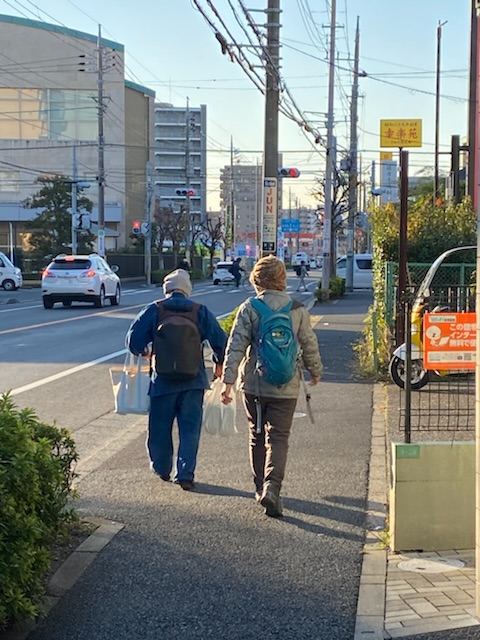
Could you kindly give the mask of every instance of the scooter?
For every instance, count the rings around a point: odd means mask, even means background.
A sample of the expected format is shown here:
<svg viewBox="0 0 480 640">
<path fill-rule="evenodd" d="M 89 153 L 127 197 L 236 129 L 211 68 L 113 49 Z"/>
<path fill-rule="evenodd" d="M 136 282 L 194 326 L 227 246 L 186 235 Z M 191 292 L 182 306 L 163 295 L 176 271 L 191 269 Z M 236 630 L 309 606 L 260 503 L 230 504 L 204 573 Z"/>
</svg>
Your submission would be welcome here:
<svg viewBox="0 0 480 640">
<path fill-rule="evenodd" d="M 430 289 L 434 278 L 440 267 L 449 256 L 460 251 L 476 250 L 477 246 L 465 246 L 454 248 L 446 251 L 436 258 L 430 267 L 419 288 L 412 306 L 411 319 L 411 390 L 421 390 L 430 380 L 430 371 L 424 368 L 423 361 L 423 317 L 425 312 L 430 310 L 428 306 L 431 293 Z M 402 343 L 394 350 L 389 365 L 389 373 L 393 382 L 402 389 L 405 385 L 406 361 L 406 344 Z M 432 312 L 449 311 L 453 310 L 448 306 L 437 305 L 431 309 Z M 447 371 L 435 371 L 439 375 L 445 375 L 457 372 L 449 370 Z"/>
</svg>

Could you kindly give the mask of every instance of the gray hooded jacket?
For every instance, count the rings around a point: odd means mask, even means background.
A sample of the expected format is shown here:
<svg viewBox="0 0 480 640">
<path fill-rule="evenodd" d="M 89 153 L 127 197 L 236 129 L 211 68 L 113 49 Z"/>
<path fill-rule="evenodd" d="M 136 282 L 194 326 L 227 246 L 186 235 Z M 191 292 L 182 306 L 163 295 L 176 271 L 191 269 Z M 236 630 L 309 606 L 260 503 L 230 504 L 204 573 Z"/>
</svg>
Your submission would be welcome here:
<svg viewBox="0 0 480 640">
<path fill-rule="evenodd" d="M 259 325 L 259 317 L 249 298 L 240 306 L 228 341 L 224 365 L 223 382 L 227 384 L 235 384 L 240 368 L 240 386 L 245 393 L 264 397 L 297 398 L 299 393 L 301 373 L 298 369 L 292 380 L 282 386 L 275 386 L 268 383 L 255 371 L 257 360 L 256 342 Z M 298 341 L 302 354 L 303 365 L 312 376 L 320 376 L 322 372 L 322 366 L 317 338 L 310 325 L 310 315 L 303 305 L 297 308 L 292 309 L 291 313 L 293 329 Z M 286 292 L 274 290 L 265 290 L 257 296 L 264 301 L 271 309 L 278 310 L 285 306 L 291 299 Z"/>
</svg>

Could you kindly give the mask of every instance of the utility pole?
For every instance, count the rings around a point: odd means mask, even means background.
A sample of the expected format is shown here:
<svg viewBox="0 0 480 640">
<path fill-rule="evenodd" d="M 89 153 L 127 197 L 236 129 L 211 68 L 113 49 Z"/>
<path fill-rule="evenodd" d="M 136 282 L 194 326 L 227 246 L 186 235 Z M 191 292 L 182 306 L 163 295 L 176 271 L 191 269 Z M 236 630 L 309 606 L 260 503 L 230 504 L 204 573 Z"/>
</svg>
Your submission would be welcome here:
<svg viewBox="0 0 480 640">
<path fill-rule="evenodd" d="M 231 136 L 230 155 L 230 214 L 229 218 L 230 222 L 230 227 L 229 231 L 230 235 L 230 241 L 231 257 L 234 257 L 235 253 L 235 234 L 236 230 L 235 219 L 235 193 L 234 170 L 234 159 L 233 136 Z"/>
<path fill-rule="evenodd" d="M 72 153 L 72 171 L 71 194 L 71 237 L 72 255 L 77 254 L 77 239 L 75 223 L 77 211 L 78 178 L 77 173 L 76 146 L 73 144 Z"/>
<path fill-rule="evenodd" d="M 357 25 L 356 29 L 353 80 L 351 107 L 350 130 L 350 152 L 349 175 L 348 209 L 347 232 L 347 256 L 346 279 L 346 291 L 353 291 L 353 266 L 355 219 L 357 214 L 358 204 L 358 177 L 357 162 L 358 140 L 357 132 L 358 110 L 359 44 L 360 35 L 359 28 L 359 17 L 357 17 Z"/>
<path fill-rule="evenodd" d="M 268 8 L 264 11 L 267 15 L 267 44 L 265 54 L 266 80 L 265 123 L 264 142 L 264 164 L 263 200 L 261 234 L 261 256 L 276 254 L 277 240 L 278 214 L 278 116 L 280 80 L 279 76 L 280 56 L 280 0 L 268 0 Z"/>
<path fill-rule="evenodd" d="M 468 193 L 475 209 L 477 206 L 477 180 L 478 176 L 477 165 L 478 131 L 479 123 L 477 122 L 478 100 L 477 80 L 478 56 L 478 31 L 477 0 L 471 0 L 471 23 L 470 46 L 469 85 L 469 119 L 468 142 L 468 170 L 467 183 Z"/>
<path fill-rule="evenodd" d="M 476 588 L 475 592 L 476 598 L 476 616 L 480 616 L 480 499 L 480 384 L 480 358 L 479 354 L 480 318 L 480 220 L 479 188 L 480 174 L 479 168 L 480 162 L 480 152 L 478 132 L 480 127 L 480 109 L 478 99 L 478 93 L 476 93 L 475 106 L 475 148 L 470 147 L 470 156 L 475 155 L 475 164 L 477 172 L 471 179 L 475 182 L 477 217 L 477 244 L 476 267 L 476 325 L 477 349 L 475 371 L 475 422 L 476 482 L 475 486 L 476 502 L 475 520 L 476 524 L 475 546 Z M 480 0 L 475 0 L 475 6 L 474 11 L 477 24 L 475 29 L 476 43 L 475 49 L 478 53 L 480 45 L 478 39 L 480 32 L 478 21 L 480 17 Z M 476 69 L 478 73 L 478 62 Z"/>
<path fill-rule="evenodd" d="M 98 216 L 97 249 L 100 256 L 105 257 L 105 202 L 104 198 L 105 180 L 104 153 L 104 106 L 103 83 L 103 54 L 101 30 L 100 24 L 98 30 L 97 53 L 97 77 L 98 93 L 97 97 L 98 119 Z"/>
<path fill-rule="evenodd" d="M 440 70 L 441 48 L 442 27 L 448 22 L 446 21 L 442 23 L 439 20 L 437 28 L 437 51 L 436 74 L 436 84 L 435 117 L 435 152 L 434 175 L 434 204 L 440 195 L 439 190 L 439 139 L 440 117 Z"/>
<path fill-rule="evenodd" d="M 151 219 L 151 205 L 153 192 L 152 175 L 152 167 L 150 162 L 146 162 L 146 195 L 145 218 L 145 228 L 146 234 L 144 235 L 145 257 L 145 271 L 147 286 L 151 286 L 151 240 L 152 236 Z"/>
<path fill-rule="evenodd" d="M 328 96 L 327 133 L 326 165 L 325 182 L 325 199 L 323 244 L 322 279 L 322 289 L 328 291 L 330 282 L 331 269 L 332 219 L 332 188 L 334 145 L 334 138 L 333 134 L 334 124 L 334 94 L 335 72 L 335 41 L 336 19 L 336 0 L 331 0 L 331 16 L 330 39 L 329 68 L 329 92 Z"/>
<path fill-rule="evenodd" d="M 187 96 L 186 111 L 186 117 L 185 124 L 186 128 L 185 133 L 185 186 L 186 190 L 185 201 L 185 210 L 187 221 L 187 233 L 185 253 L 186 258 L 192 266 L 191 246 L 193 241 L 193 237 L 190 210 L 190 198 L 189 194 L 190 186 L 190 118 L 189 99 Z"/>
</svg>

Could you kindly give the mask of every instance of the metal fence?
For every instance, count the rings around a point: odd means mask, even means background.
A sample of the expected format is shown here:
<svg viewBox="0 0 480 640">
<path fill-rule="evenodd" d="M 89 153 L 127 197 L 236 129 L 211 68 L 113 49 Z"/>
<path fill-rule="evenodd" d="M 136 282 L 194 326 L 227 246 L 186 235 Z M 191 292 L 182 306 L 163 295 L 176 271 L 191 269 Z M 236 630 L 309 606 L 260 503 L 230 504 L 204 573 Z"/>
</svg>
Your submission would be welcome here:
<svg viewBox="0 0 480 640">
<path fill-rule="evenodd" d="M 410 441 L 407 435 L 408 431 L 417 432 L 475 432 L 475 376 L 473 372 L 469 374 L 453 374 L 441 376 L 433 375 L 427 385 L 422 389 L 411 393 L 410 405 L 408 407 L 406 390 L 399 389 L 398 406 L 398 427 L 406 436 L 405 440 Z"/>
<path fill-rule="evenodd" d="M 410 352 L 411 330 L 412 324 L 422 331 L 418 323 L 426 311 L 475 312 L 475 264 L 455 263 L 441 264 L 434 276 L 428 290 L 423 292 L 422 301 L 417 298 L 414 307 L 417 323 L 412 318 L 412 306 L 421 283 L 431 265 L 413 263 L 408 265 L 408 284 L 410 289 L 405 302 L 406 336 L 405 389 L 399 389 L 398 400 L 398 427 L 404 434 L 406 443 L 411 441 L 412 432 L 420 432 L 441 439 L 441 433 L 475 432 L 475 378 L 474 371 L 429 371 L 429 382 L 420 390 L 412 390 L 407 371 L 411 371 Z M 389 262 L 386 266 L 386 299 L 387 321 L 392 329 L 395 323 L 396 283 L 398 265 Z"/>
<path fill-rule="evenodd" d="M 453 305 L 451 310 L 474 310 L 474 282 L 475 264 L 453 263 L 445 263 L 440 266 L 433 279 L 430 289 L 430 298 L 429 305 L 432 309 L 435 305 Z M 385 297 L 386 319 L 387 324 L 392 330 L 395 325 L 396 305 L 396 287 L 398 276 L 398 263 L 388 262 L 385 266 Z M 423 263 L 408 263 L 407 268 L 407 283 L 409 292 L 414 296 L 431 265 Z"/>
</svg>

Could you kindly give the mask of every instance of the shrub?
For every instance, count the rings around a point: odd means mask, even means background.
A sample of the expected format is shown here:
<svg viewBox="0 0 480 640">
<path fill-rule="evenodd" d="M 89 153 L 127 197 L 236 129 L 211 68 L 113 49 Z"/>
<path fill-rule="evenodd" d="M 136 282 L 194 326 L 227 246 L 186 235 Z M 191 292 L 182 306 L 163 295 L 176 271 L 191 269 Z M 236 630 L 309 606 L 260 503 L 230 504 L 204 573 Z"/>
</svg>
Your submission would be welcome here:
<svg viewBox="0 0 480 640">
<path fill-rule="evenodd" d="M 325 302 L 331 299 L 339 298 L 345 294 L 345 278 L 334 276 L 330 278 L 328 290 L 321 288 L 321 282 L 319 282 L 319 286 L 315 289 L 314 294 L 317 299 L 321 302 Z"/>
<path fill-rule="evenodd" d="M 227 335 L 229 335 L 233 326 L 233 324 L 237 314 L 238 308 L 236 308 L 227 316 L 226 317 L 219 320 L 219 323 L 224 331 L 225 331 Z"/>
<path fill-rule="evenodd" d="M 74 510 L 68 507 L 73 494 L 72 483 L 75 476 L 73 468 L 78 456 L 73 442 L 67 430 L 40 422 L 31 409 L 18 410 L 7 393 L 0 396 L 0 628 L 4 628 L 12 622 L 38 614 L 38 601 L 43 592 L 43 581 L 50 562 L 48 544 L 64 533 L 66 524 L 76 516 Z"/>
<path fill-rule="evenodd" d="M 165 269 L 159 270 L 152 271 L 151 278 L 153 284 L 161 285 L 164 279 L 168 274 L 172 272 L 172 269 Z M 193 268 L 191 275 L 191 281 L 201 281 L 205 279 L 205 277 L 202 270 L 197 268 Z"/>
</svg>

